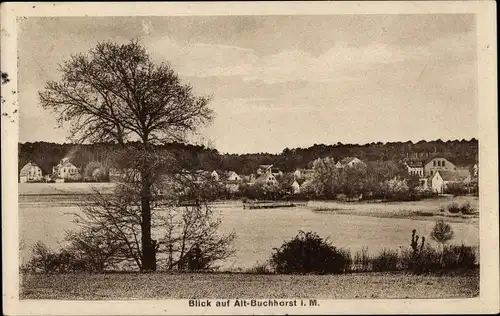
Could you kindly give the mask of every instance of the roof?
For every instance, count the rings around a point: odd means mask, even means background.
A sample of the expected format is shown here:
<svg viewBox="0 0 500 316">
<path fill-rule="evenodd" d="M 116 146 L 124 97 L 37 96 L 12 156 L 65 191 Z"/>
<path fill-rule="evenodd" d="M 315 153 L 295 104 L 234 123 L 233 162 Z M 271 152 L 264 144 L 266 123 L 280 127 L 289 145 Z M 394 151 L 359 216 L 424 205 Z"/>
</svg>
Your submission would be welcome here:
<svg viewBox="0 0 500 316">
<path fill-rule="evenodd" d="M 271 174 L 263 174 L 259 176 L 255 181 L 255 183 L 266 183 L 268 181 L 268 177 L 272 177 L 277 181 L 275 177 Z"/>
<path fill-rule="evenodd" d="M 234 171 L 228 171 L 226 174 L 226 178 L 235 177 L 242 178 Z"/>
<path fill-rule="evenodd" d="M 71 163 L 68 159 L 62 159 L 60 163 L 55 167 L 59 168 L 63 167 L 72 168 L 76 168 L 76 166 Z"/>
<path fill-rule="evenodd" d="M 259 165 L 259 168 L 263 169 L 267 169 L 273 166 L 274 165 Z"/>
<path fill-rule="evenodd" d="M 405 162 L 408 167 L 424 167 L 425 161 L 423 160 L 408 160 Z"/>
<path fill-rule="evenodd" d="M 302 178 L 294 178 L 294 181 L 291 183 L 293 184 L 293 182 L 296 182 L 300 185 L 301 185 L 309 179 L 305 177 L 300 177 Z"/>
<path fill-rule="evenodd" d="M 443 180 L 446 181 L 461 181 L 465 180 L 469 175 L 470 177 L 470 172 L 467 170 L 463 170 L 457 169 L 459 170 L 451 171 L 438 171 L 435 173 L 439 173 Z"/>
<path fill-rule="evenodd" d="M 456 166 L 455 162 L 451 161 L 453 160 L 449 157 L 441 155 L 434 155 L 424 160 L 424 164 L 426 164 L 435 159 L 445 159 Z"/>
</svg>

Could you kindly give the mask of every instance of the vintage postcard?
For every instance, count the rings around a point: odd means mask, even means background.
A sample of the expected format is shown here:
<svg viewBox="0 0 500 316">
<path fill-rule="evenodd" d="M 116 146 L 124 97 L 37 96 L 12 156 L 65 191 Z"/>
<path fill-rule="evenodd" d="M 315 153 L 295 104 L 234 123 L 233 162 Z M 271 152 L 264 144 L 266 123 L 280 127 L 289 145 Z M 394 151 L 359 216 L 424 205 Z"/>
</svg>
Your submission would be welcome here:
<svg viewBox="0 0 500 316">
<path fill-rule="evenodd" d="M 322 314 L 499 313 L 498 156 L 495 2 L 487 1 L 319 2 L 57 3 L 3 3 L 1 7 L 2 131 L 2 209 L 3 305 L 6 315 L 115 315 Z"/>
</svg>

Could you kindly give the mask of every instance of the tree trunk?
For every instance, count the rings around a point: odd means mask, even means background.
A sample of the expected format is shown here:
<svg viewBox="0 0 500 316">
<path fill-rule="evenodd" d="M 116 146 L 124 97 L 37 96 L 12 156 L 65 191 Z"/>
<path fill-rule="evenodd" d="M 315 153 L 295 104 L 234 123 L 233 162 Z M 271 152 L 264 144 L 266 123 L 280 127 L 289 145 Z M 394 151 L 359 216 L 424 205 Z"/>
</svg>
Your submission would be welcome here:
<svg viewBox="0 0 500 316">
<path fill-rule="evenodd" d="M 142 214 L 141 231 L 142 260 L 142 268 L 143 272 L 156 271 L 156 251 L 151 238 L 151 218 L 150 195 L 150 191 L 149 178 L 146 172 L 143 172 L 141 176 L 141 210 Z"/>
<path fill-rule="evenodd" d="M 151 198 L 151 176 L 149 166 L 145 165 L 141 165 L 141 208 L 142 212 L 141 233 L 142 259 L 142 271 L 145 272 L 156 271 L 156 248 L 151 236 L 151 204 L 150 206 Z M 143 148 L 145 157 L 148 157 L 149 146 L 148 131 L 144 129 L 142 138 L 143 144 Z"/>
</svg>

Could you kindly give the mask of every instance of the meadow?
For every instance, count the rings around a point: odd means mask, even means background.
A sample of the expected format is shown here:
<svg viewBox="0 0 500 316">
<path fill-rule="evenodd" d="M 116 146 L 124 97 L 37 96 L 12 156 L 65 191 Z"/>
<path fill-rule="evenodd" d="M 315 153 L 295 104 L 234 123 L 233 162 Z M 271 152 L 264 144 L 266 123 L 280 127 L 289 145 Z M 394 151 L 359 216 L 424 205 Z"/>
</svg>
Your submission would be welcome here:
<svg viewBox="0 0 500 316">
<path fill-rule="evenodd" d="M 250 210 L 244 210 L 241 202 L 235 201 L 214 204 L 214 213 L 222 219 L 221 232 L 235 231 L 237 235 L 234 244 L 236 251 L 235 256 L 219 264 L 222 270 L 239 271 L 250 268 L 257 263 L 266 261 L 274 249 L 297 234 L 298 230 L 317 232 L 320 236 L 329 238 L 336 247 L 349 248 L 353 253 L 367 246 L 369 253 L 376 253 L 385 248 L 398 249 L 402 247 L 409 247 L 411 232 L 415 228 L 418 234 L 427 238 L 432 245 L 433 241 L 428 237 L 437 218 L 443 218 L 450 223 L 455 233 L 454 244 L 479 245 L 479 230 L 478 215 L 464 217 L 441 213 L 439 208 L 453 202 L 461 203 L 468 202 L 477 210 L 479 205 L 477 197 L 449 197 L 412 202 L 378 203 L 343 203 L 332 201 L 310 201 L 306 205 L 293 208 Z M 31 245 L 39 240 L 44 242 L 51 247 L 57 248 L 62 241 L 66 230 L 78 229 L 71 221 L 72 217 L 71 213 L 80 211 L 74 203 L 92 191 L 90 185 L 83 183 L 61 184 L 20 184 L 19 211 L 19 223 L 21 247 L 21 263 L 29 258 Z M 104 192 L 113 187 L 109 184 L 96 184 Z"/>
<path fill-rule="evenodd" d="M 339 275 L 270 275 L 219 273 L 215 274 L 209 273 L 195 274 L 163 273 L 141 274 L 136 273 L 116 274 L 62 274 L 40 275 L 23 275 L 20 299 L 35 299 L 98 300 L 111 299 L 116 300 L 139 299 L 145 300 L 150 299 L 227 298 L 272 298 L 363 299 L 375 299 L 379 298 L 392 299 L 402 298 L 426 299 L 475 297 L 479 295 L 479 272 L 477 269 L 456 275 L 410 275 L 399 272 L 393 273 L 366 273 Z"/>
</svg>

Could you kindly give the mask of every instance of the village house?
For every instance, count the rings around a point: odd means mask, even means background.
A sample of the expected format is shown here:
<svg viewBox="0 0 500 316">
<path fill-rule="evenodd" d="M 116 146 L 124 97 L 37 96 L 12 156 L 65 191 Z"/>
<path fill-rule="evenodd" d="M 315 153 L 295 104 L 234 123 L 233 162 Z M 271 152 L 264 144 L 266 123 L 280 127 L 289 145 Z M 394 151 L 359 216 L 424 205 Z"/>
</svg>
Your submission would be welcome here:
<svg viewBox="0 0 500 316">
<path fill-rule="evenodd" d="M 261 174 L 256 180 L 255 178 L 254 184 L 262 184 L 273 185 L 277 185 L 278 183 L 277 179 L 276 178 L 272 173 L 268 172 L 269 173 Z"/>
<path fill-rule="evenodd" d="M 216 170 L 215 170 L 210 174 L 212 179 L 212 180 L 217 181 L 221 180 L 220 179 L 220 177 Z"/>
<path fill-rule="evenodd" d="M 242 179 L 237 173 L 233 171 L 229 171 L 226 178 L 225 185 L 226 189 L 231 193 L 234 193 L 239 191 L 239 188 L 242 181 Z"/>
<path fill-rule="evenodd" d="M 256 173 L 258 176 L 266 173 L 270 173 L 274 175 L 275 176 L 283 176 L 283 172 L 281 171 L 277 168 L 273 167 L 273 165 L 260 165 L 258 168 Z"/>
<path fill-rule="evenodd" d="M 421 178 L 425 177 L 424 176 L 424 166 L 422 162 L 419 162 L 409 161 L 404 163 L 407 169 L 409 175 L 415 175 L 420 177 Z"/>
<path fill-rule="evenodd" d="M 272 165 L 260 165 L 257 170 L 256 173 L 258 175 L 264 174 L 270 171 L 272 167 Z"/>
<path fill-rule="evenodd" d="M 21 168 L 20 173 L 20 177 L 19 179 L 21 183 L 31 182 L 36 181 L 41 181 L 43 178 L 41 169 L 35 164 L 31 162 L 29 162 Z"/>
<path fill-rule="evenodd" d="M 63 179 L 77 179 L 80 177 L 80 173 L 79 169 L 70 162 L 68 158 L 63 158 L 58 165 L 54 166 L 52 171 L 52 175 L 56 178 Z"/>
<path fill-rule="evenodd" d="M 431 186 L 432 190 L 438 193 L 444 193 L 448 184 L 453 183 L 469 183 L 471 180 L 471 176 L 469 170 L 465 169 L 460 169 L 452 171 L 443 171 L 439 170 L 435 172 L 431 179 Z"/>
<path fill-rule="evenodd" d="M 346 157 L 337 162 L 336 167 L 337 168 L 353 167 L 354 166 L 359 164 L 366 165 L 365 163 L 358 158 L 356 157 Z"/>
<path fill-rule="evenodd" d="M 457 170 L 457 167 L 451 162 L 447 159 L 443 157 L 434 157 L 426 162 L 424 166 L 424 176 L 427 177 L 431 177 L 438 171 L 453 171 Z"/>
<path fill-rule="evenodd" d="M 473 169 L 473 175 L 474 177 L 478 177 L 479 171 L 479 163 L 475 163 L 477 164 L 474 164 Z"/>
<path fill-rule="evenodd" d="M 242 181 L 242 179 L 237 173 L 233 171 L 229 171 L 227 174 L 227 180 L 230 181 Z"/>
</svg>

